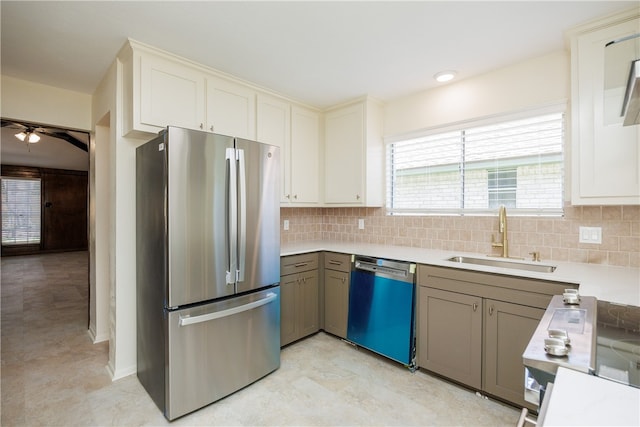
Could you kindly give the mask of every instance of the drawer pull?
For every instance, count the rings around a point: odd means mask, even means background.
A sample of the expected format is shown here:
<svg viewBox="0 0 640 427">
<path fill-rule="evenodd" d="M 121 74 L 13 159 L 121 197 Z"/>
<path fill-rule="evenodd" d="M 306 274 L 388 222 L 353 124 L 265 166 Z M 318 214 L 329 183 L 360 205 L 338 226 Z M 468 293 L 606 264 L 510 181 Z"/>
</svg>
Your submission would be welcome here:
<svg viewBox="0 0 640 427">
<path fill-rule="evenodd" d="M 342 265 L 342 262 L 333 260 L 329 260 L 329 262 L 328 263 L 332 265 Z"/>
<path fill-rule="evenodd" d="M 476 309 L 477 311 L 478 305 L 477 303 L 473 303 L 473 310 L 475 313 Z"/>
<path fill-rule="evenodd" d="M 296 268 L 303 267 L 308 265 L 308 262 L 301 262 L 303 263 L 298 263 L 294 265 Z"/>
</svg>

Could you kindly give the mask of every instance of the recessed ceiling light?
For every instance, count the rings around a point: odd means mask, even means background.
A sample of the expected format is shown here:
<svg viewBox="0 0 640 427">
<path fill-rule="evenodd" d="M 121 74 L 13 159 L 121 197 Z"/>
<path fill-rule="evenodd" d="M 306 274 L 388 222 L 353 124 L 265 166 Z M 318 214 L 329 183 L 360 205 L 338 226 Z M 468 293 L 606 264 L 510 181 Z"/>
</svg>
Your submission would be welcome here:
<svg viewBox="0 0 640 427">
<path fill-rule="evenodd" d="M 446 82 L 451 80 L 455 77 L 457 73 L 454 71 L 443 71 L 434 75 L 434 78 L 439 82 Z"/>
</svg>

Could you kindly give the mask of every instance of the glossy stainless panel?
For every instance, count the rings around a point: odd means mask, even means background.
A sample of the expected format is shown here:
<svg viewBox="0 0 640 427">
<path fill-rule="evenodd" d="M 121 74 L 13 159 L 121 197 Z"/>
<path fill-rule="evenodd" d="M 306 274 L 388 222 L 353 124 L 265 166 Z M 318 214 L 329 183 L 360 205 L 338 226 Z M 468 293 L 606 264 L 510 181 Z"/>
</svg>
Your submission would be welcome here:
<svg viewBox="0 0 640 427">
<path fill-rule="evenodd" d="M 248 140 L 236 139 L 236 148 L 241 153 L 239 157 L 246 166 L 238 168 L 242 175 L 238 180 L 241 185 L 238 200 L 239 206 L 238 211 L 240 215 L 239 222 L 241 226 L 239 234 L 245 237 L 237 244 L 240 250 L 238 256 L 242 268 L 236 288 L 238 293 L 245 292 L 279 282 L 280 278 L 280 216 L 279 212 L 280 158 L 280 152 L 278 147 L 268 145 Z"/>
<path fill-rule="evenodd" d="M 226 159 L 227 149 L 233 148 L 233 139 L 225 136 L 170 127 L 167 141 L 168 153 L 168 193 L 167 197 L 169 277 L 168 307 L 175 307 L 230 295 L 235 292 L 234 285 L 227 283 L 226 273 L 229 268 L 229 258 L 227 245 L 229 241 L 227 200 L 234 195 L 229 193 L 229 167 Z"/>
<path fill-rule="evenodd" d="M 166 142 L 163 134 L 153 140 L 137 148 L 136 153 L 136 269 L 137 283 L 136 290 L 137 308 L 136 312 L 137 338 L 137 376 L 159 408 L 163 408 L 165 403 L 165 354 L 166 334 L 164 327 L 163 307 L 166 303 L 167 277 L 168 269 L 167 261 L 166 192 Z"/>
<path fill-rule="evenodd" d="M 227 396 L 277 369 L 280 365 L 280 288 L 276 286 L 265 290 L 190 309 L 173 311 L 168 314 L 169 341 L 168 346 L 168 381 L 166 417 L 171 420 Z"/>
<path fill-rule="evenodd" d="M 561 366 L 587 373 L 594 373 L 596 348 L 595 323 L 597 314 L 596 298 L 583 296 L 580 299 L 580 303 L 576 305 L 565 305 L 561 295 L 556 295 L 552 299 L 529 343 L 523 355 L 524 366 L 555 375 L 557 368 Z M 571 343 L 568 354 L 560 357 L 547 354 L 544 349 L 545 345 L 545 339 L 549 339 L 549 329 L 567 329 Z M 559 327 L 564 323 L 565 327 Z M 570 314 L 575 312 L 575 316 Z"/>
</svg>

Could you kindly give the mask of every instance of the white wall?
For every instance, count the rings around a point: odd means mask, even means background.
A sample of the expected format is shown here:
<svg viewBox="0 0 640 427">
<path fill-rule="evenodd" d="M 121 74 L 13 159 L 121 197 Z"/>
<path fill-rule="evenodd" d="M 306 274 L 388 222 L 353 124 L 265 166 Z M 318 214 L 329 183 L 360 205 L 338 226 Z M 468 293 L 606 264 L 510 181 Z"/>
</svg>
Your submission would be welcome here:
<svg viewBox="0 0 640 427">
<path fill-rule="evenodd" d="M 18 79 L 3 75 L 1 79 L 1 116 L 7 118 L 87 131 L 92 130 L 91 114 L 92 98 L 90 94 L 75 92 Z"/>
<path fill-rule="evenodd" d="M 478 76 L 455 82 L 449 83 L 437 88 L 389 101 L 386 105 L 384 119 L 384 136 L 400 135 L 424 129 L 482 118 L 502 113 L 516 112 L 534 106 L 541 106 L 570 99 L 570 61 L 568 52 L 563 50 L 519 63 Z"/>
<path fill-rule="evenodd" d="M 105 277 L 96 280 L 96 294 L 102 300 L 96 301 L 96 314 L 99 321 L 108 323 L 109 351 L 108 369 L 113 380 L 136 373 L 136 273 L 135 192 L 135 148 L 146 140 L 121 137 L 123 120 L 121 79 L 122 65 L 116 59 L 94 95 L 94 112 L 93 121 L 96 127 L 96 148 L 94 157 L 96 165 L 95 183 L 96 193 L 104 196 L 96 200 L 96 270 L 105 272 Z"/>
<path fill-rule="evenodd" d="M 90 225 L 89 236 L 91 272 L 90 276 L 91 298 L 89 302 L 90 308 L 90 323 L 89 328 L 95 342 L 110 340 L 111 323 L 109 314 L 111 301 L 110 294 L 112 285 L 111 246 L 111 237 L 113 226 L 111 222 L 112 215 L 111 154 L 115 135 L 111 111 L 115 104 L 115 62 L 110 68 L 94 94 L 92 108 L 93 114 L 92 121 L 94 129 L 90 150 Z"/>
</svg>

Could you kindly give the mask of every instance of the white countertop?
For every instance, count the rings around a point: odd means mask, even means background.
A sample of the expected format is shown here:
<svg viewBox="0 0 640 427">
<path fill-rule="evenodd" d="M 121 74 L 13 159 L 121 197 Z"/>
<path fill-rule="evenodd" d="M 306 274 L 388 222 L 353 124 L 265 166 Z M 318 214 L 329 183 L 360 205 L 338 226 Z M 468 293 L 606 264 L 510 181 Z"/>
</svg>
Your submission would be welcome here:
<svg viewBox="0 0 640 427">
<path fill-rule="evenodd" d="M 569 369 L 559 367 L 550 394 L 545 396 L 546 404 L 538 419 L 538 426 L 640 426 L 640 389 Z"/>
<path fill-rule="evenodd" d="M 548 261 L 543 260 L 541 264 L 549 264 L 557 267 L 555 271 L 551 273 L 536 272 L 516 269 L 464 264 L 446 260 L 453 256 L 485 257 L 485 254 L 478 254 L 406 247 L 330 241 L 322 240 L 281 244 L 281 256 L 321 251 L 329 251 L 407 261 L 416 263 L 472 270 L 516 276 L 578 284 L 580 294 L 587 296 L 595 296 L 597 299 L 619 303 L 640 306 L 640 269 L 619 267 L 591 264 Z M 523 261 L 532 264 L 537 264 L 533 262 Z"/>
</svg>

